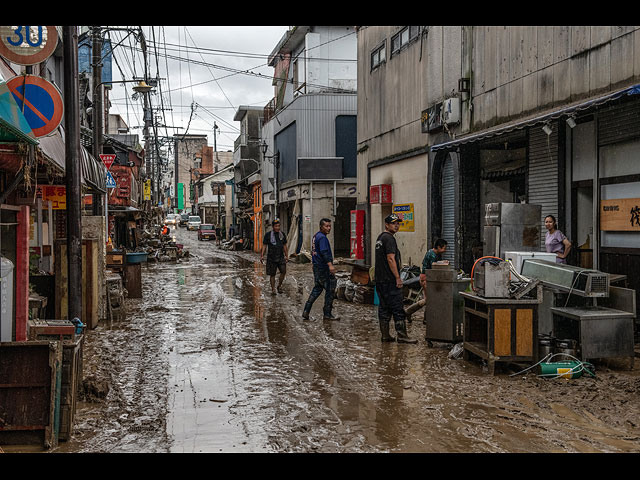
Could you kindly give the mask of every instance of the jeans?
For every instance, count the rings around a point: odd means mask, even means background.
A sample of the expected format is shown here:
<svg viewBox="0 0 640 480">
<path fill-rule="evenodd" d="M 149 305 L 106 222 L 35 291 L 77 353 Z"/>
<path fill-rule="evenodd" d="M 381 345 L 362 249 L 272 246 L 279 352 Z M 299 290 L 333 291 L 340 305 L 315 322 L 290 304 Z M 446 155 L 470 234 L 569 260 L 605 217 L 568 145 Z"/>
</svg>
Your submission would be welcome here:
<svg viewBox="0 0 640 480">
<path fill-rule="evenodd" d="M 325 292 L 323 312 L 325 316 L 331 315 L 334 295 L 337 283 L 336 277 L 328 271 L 314 266 L 313 271 L 315 284 L 305 305 L 305 311 L 309 312 L 313 304 L 321 294 L 324 289 Z"/>
</svg>

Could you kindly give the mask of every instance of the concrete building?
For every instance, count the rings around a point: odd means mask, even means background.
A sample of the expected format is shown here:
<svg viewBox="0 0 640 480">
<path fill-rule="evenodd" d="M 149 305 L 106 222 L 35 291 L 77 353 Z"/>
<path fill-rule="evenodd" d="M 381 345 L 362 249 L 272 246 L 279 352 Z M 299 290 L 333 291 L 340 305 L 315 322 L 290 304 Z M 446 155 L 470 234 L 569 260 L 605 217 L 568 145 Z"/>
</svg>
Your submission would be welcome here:
<svg viewBox="0 0 640 480">
<path fill-rule="evenodd" d="M 192 212 L 192 202 L 190 193 L 191 177 L 191 170 L 194 165 L 194 160 L 197 153 L 201 151 L 203 146 L 207 146 L 207 135 L 191 135 L 187 134 L 174 136 L 174 159 L 173 194 L 171 203 L 173 207 L 186 212 Z"/>
<path fill-rule="evenodd" d="M 229 164 L 212 174 L 202 176 L 195 184 L 196 199 L 195 203 L 196 207 L 196 213 L 201 217 L 202 223 L 209 223 L 218 225 L 222 228 L 226 229 L 230 222 L 226 217 L 226 202 L 227 198 L 226 191 L 226 182 L 233 178 L 233 165 Z"/>
<path fill-rule="evenodd" d="M 444 100 L 449 91 L 449 85 L 456 85 L 460 76 L 461 42 L 455 35 L 456 30 L 440 27 L 428 27 L 441 30 L 443 38 L 435 42 L 436 34 L 428 32 L 427 27 L 414 26 L 358 26 L 358 209 L 365 210 L 365 262 L 372 265 L 374 246 L 377 237 L 384 229 L 384 218 L 395 210 L 408 217 L 412 214 L 414 222 L 404 221 L 396 238 L 405 263 L 419 265 L 429 245 L 427 237 L 427 199 L 428 137 L 423 131 L 421 117 L 428 104 Z M 391 196 L 370 195 L 370 187 L 377 193 L 382 186 Z"/>
<path fill-rule="evenodd" d="M 640 164 L 636 160 L 640 143 L 640 87 L 640 27 L 596 26 L 432 26 L 428 27 L 399 27 L 358 27 L 359 66 L 358 109 L 359 193 L 360 208 L 369 209 L 372 227 L 378 220 L 368 197 L 368 187 L 383 179 L 376 174 L 380 166 L 410 167 L 409 161 L 419 162 L 419 172 L 410 169 L 393 193 L 393 203 L 410 176 L 426 176 L 423 200 L 427 206 L 426 227 L 417 232 L 427 240 L 421 250 L 418 235 L 414 247 L 406 246 L 407 250 L 424 252 L 438 236 L 449 240 L 449 259 L 468 273 L 483 244 L 484 205 L 493 202 L 525 202 L 542 206 L 542 216 L 555 215 L 560 228 L 575 245 L 569 263 L 628 276 L 629 288 L 640 289 L 640 225 L 632 226 L 632 218 L 608 219 L 615 210 L 603 210 L 610 200 L 625 205 L 640 204 Z M 541 223 L 540 250 L 544 250 L 543 217 Z"/>
<path fill-rule="evenodd" d="M 342 26 L 296 26 L 287 32 L 269 56 L 269 65 L 274 67 L 274 99 L 265 107 L 262 137 L 264 147 L 262 167 L 263 221 L 267 227 L 277 215 L 281 219 L 283 230 L 289 234 L 291 253 L 310 250 L 312 237 L 318 229 L 319 219 L 328 218 L 334 221 L 330 239 L 336 256 L 349 256 L 350 238 L 350 212 L 356 205 L 356 126 L 357 100 L 355 91 L 357 82 L 356 41 L 354 27 Z"/>
<path fill-rule="evenodd" d="M 260 148 L 260 130 L 262 125 L 264 112 L 262 107 L 240 106 L 237 111 L 234 120 L 240 122 L 240 134 L 234 143 L 234 152 L 233 156 L 234 172 L 233 190 L 235 191 L 233 221 L 235 233 L 252 243 L 253 250 L 259 252 L 262 247 L 262 240 L 265 229 L 263 222 L 262 201 L 262 180 L 261 173 L 262 156 Z"/>
</svg>

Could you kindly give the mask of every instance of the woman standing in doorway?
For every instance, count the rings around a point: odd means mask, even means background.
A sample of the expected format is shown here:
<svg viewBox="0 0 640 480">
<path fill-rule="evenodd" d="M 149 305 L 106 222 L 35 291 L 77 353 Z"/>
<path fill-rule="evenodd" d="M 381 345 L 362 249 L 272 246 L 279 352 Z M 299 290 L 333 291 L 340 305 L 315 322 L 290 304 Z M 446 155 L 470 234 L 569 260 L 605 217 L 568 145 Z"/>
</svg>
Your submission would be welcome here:
<svg viewBox="0 0 640 480">
<path fill-rule="evenodd" d="M 572 244 L 571 243 L 562 232 L 557 229 L 557 223 L 555 218 L 552 214 L 545 217 L 545 226 L 547 230 L 545 241 L 546 251 L 549 253 L 556 253 L 556 263 L 567 264 L 566 258 L 570 252 Z"/>
</svg>

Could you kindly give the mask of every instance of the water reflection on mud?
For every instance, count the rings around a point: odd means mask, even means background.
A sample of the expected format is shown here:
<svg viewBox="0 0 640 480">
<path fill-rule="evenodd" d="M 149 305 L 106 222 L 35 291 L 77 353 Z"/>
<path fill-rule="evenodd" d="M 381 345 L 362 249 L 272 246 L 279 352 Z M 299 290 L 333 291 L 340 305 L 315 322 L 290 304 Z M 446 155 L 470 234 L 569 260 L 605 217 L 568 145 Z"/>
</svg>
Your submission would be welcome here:
<svg viewBox="0 0 640 480">
<path fill-rule="evenodd" d="M 149 264 L 143 270 L 144 299 L 129 302 L 127 322 L 90 332 L 85 372 L 107 380 L 111 388 L 105 400 L 80 405 L 75 439 L 60 447 L 60 451 L 273 452 L 525 452 L 640 451 L 639 409 L 637 372 L 607 372 L 605 377 L 568 382 L 553 382 L 530 375 L 511 377 L 504 373 L 488 377 L 479 364 L 446 358 L 451 345 L 425 346 L 422 321 L 413 321 L 408 333 L 422 341 L 417 345 L 381 344 L 374 307 L 337 301 L 335 307 L 342 318 L 340 322 L 323 322 L 320 300 L 314 306 L 309 322 L 299 316 L 312 284 L 310 265 L 289 264 L 284 294 L 272 296 L 262 266 L 253 253 L 221 251 L 210 243 L 197 242 L 192 232 L 177 231 L 178 238 L 194 256 L 189 262 Z"/>
</svg>

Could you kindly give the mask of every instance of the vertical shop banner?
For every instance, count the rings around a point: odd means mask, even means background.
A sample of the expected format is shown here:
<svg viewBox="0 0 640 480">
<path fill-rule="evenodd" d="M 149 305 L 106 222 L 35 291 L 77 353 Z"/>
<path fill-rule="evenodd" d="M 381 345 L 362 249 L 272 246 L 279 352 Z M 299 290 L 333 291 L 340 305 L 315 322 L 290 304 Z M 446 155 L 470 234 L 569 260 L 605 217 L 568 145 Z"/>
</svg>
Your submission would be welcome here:
<svg viewBox="0 0 640 480">
<path fill-rule="evenodd" d="M 178 191 L 177 193 L 178 201 L 177 207 L 180 211 L 184 209 L 184 184 L 182 183 L 178 183 Z"/>
<path fill-rule="evenodd" d="M 399 204 L 393 205 L 393 213 L 397 214 L 401 221 L 399 231 L 408 232 L 415 232 L 414 221 L 414 203 L 409 203 L 407 204 Z"/>
<path fill-rule="evenodd" d="M 148 201 L 146 200 L 151 200 L 151 180 L 149 179 L 150 180 L 146 180 L 144 184 L 144 195 L 143 200 Z"/>
</svg>

